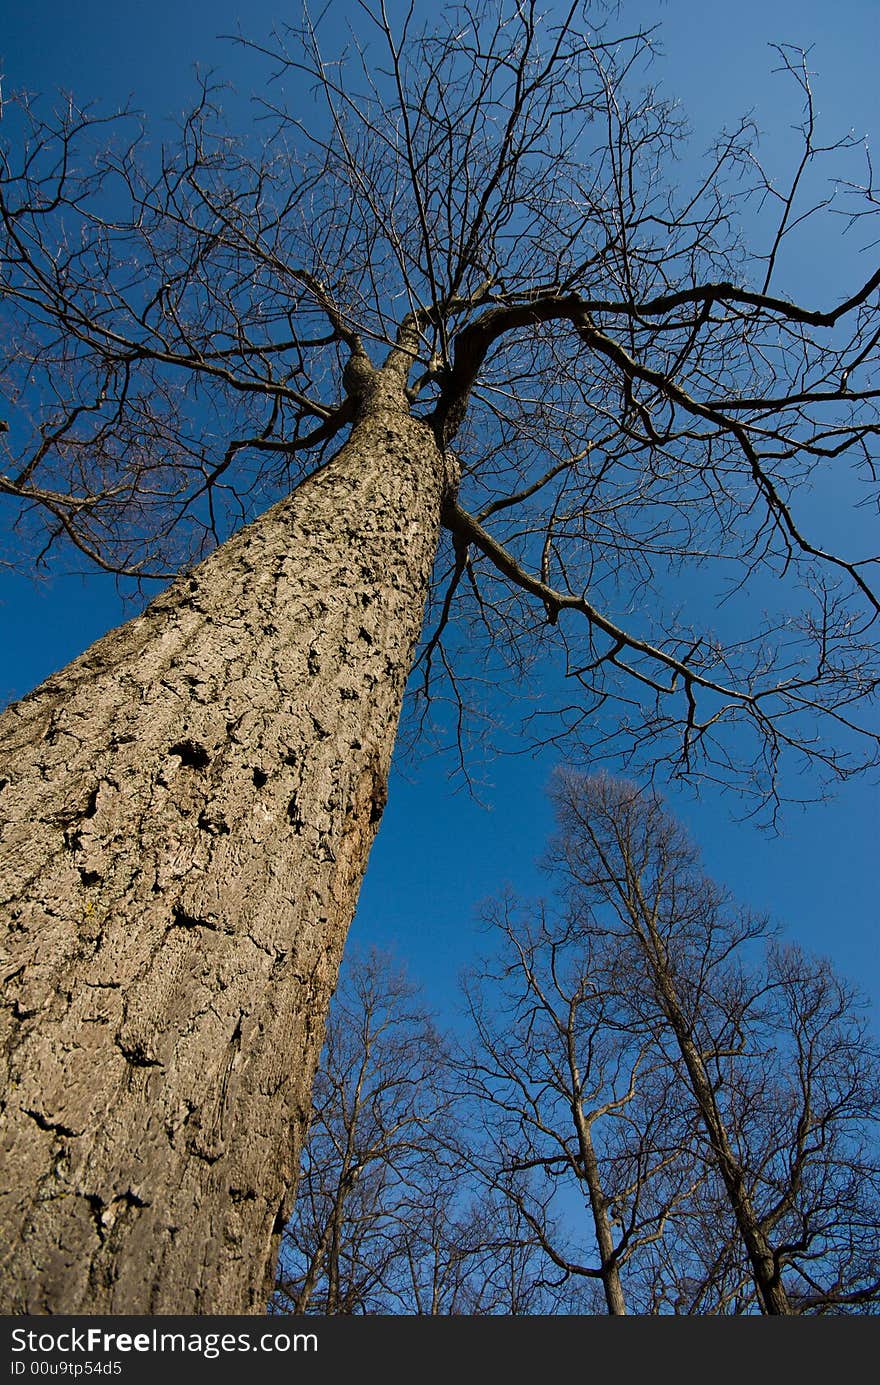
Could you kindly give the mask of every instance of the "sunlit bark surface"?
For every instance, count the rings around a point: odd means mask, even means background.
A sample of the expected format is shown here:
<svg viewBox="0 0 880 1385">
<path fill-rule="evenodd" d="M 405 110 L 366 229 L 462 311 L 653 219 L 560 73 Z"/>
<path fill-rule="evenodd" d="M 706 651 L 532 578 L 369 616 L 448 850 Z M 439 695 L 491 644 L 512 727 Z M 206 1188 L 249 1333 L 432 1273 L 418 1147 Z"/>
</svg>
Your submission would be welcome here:
<svg viewBox="0 0 880 1385">
<path fill-rule="evenodd" d="M 7 936 L 3 955 L 2 1304 L 11 1312 L 262 1313 L 269 1295 L 278 1241 L 286 1222 L 328 1005 L 366 860 L 383 809 L 390 756 L 436 543 L 444 473 L 434 439 L 378 380 L 348 443 L 324 469 L 172 587 L 137 618 L 109 635 L 0 718 L 0 907 Z"/>
</svg>

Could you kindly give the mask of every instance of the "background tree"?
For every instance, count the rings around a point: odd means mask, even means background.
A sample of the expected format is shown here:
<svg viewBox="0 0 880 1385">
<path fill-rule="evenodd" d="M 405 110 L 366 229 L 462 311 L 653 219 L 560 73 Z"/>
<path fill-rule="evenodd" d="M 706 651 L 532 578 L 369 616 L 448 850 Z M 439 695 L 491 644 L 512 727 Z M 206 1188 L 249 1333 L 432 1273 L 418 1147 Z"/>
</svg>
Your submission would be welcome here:
<svg viewBox="0 0 880 1385">
<path fill-rule="evenodd" d="M 680 1202 L 687 1200 L 704 1175 L 693 1153 L 693 1124 L 682 1115 L 666 1066 L 623 1018 L 613 963 L 600 938 L 595 947 L 576 917 L 560 918 L 537 906 L 533 915 L 507 898 L 487 911 L 499 944 L 496 955 L 475 967 L 466 984 L 467 1007 L 474 1037 L 460 1064 L 461 1079 L 481 1134 L 473 1158 L 476 1175 L 496 1195 L 500 1192 L 531 1229 L 548 1261 L 548 1272 L 586 1289 L 601 1286 L 604 1311 L 614 1315 L 643 1310 L 648 1290 L 633 1265 L 658 1238 Z"/>
<path fill-rule="evenodd" d="M 444 1042 L 418 1001 L 417 991 L 388 957 L 375 953 L 351 960 L 333 1005 L 314 1089 L 312 1119 L 303 1156 L 295 1214 L 283 1238 L 277 1301 L 286 1311 L 329 1314 L 377 1311 L 391 1285 L 394 1264 L 405 1256 L 411 1236 L 414 1186 L 425 1180 L 435 1158 L 442 1124 L 448 1118 L 451 1101 L 444 1075 L 447 1059 Z"/>
<path fill-rule="evenodd" d="M 650 38 L 604 28 L 601 7 L 576 4 L 542 22 L 532 4 L 457 9 L 419 34 L 411 17 L 397 33 L 377 2 L 347 66 L 326 62 L 309 23 L 265 46 L 277 71 L 314 82 L 323 114 L 307 123 L 268 97 L 259 148 L 226 132 L 207 87 L 174 147 L 152 156 L 130 116 L 109 122 L 70 103 L 56 115 L 7 106 L 8 151 L 0 176 L 4 264 L 2 385 L 8 401 L 2 493 L 21 505 L 23 542 L 43 553 L 68 544 L 118 574 L 184 574 L 144 613 L 4 714 L 0 904 L 9 920 L 4 1138 L 18 1182 L 4 1192 L 4 1304 L 33 1311 L 254 1311 L 265 1302 L 291 1194 L 325 1014 L 360 879 L 384 801 L 389 756 L 432 568 L 438 581 L 421 658 L 424 692 L 470 693 L 452 633 L 475 619 L 494 678 L 561 657 L 577 691 L 543 734 L 608 736 L 595 710 L 620 698 L 614 746 L 685 773 L 756 785 L 774 805 L 783 751 L 845 776 L 877 755 L 866 707 L 876 689 L 868 560 L 834 547 L 798 510 L 811 469 L 873 484 L 877 276 L 872 262 L 843 303 L 796 305 L 786 296 L 784 255 L 819 147 L 806 72 L 782 55 L 804 98 L 803 157 L 784 192 L 760 174 L 748 125 L 722 138 L 695 190 L 679 191 L 664 170 L 682 132 L 674 111 L 637 83 Z M 751 194 L 780 208 L 749 251 L 735 212 Z M 703 601 L 713 560 L 738 592 L 722 620 Z M 287 495 L 191 571 L 186 566 L 277 497 Z M 698 595 L 679 619 L 680 578 L 698 570 Z"/>
<path fill-rule="evenodd" d="M 877 1106 L 880 1064 L 853 990 L 835 977 L 828 963 L 807 958 L 798 948 L 773 946 L 762 965 L 753 956 L 753 942 L 768 936 L 767 921 L 734 909 L 728 896 L 703 873 L 697 850 L 654 793 L 608 777 L 566 773 L 555 781 L 559 831 L 549 856 L 570 913 L 585 937 L 612 957 L 603 986 L 621 997 L 633 1034 L 652 1037 L 703 1130 L 703 1158 L 737 1228 L 760 1311 L 779 1314 L 820 1311 L 876 1301 L 880 1292 L 880 1219 Z"/>
<path fill-rule="evenodd" d="M 353 955 L 332 1007 L 294 1216 L 285 1235 L 273 1311 L 326 1314 L 596 1313 L 697 1314 L 872 1312 L 880 1300 L 880 1150 L 877 1103 L 880 1056 L 864 1025 L 857 996 L 822 962 L 769 938 L 767 921 L 738 912 L 700 870 L 696 850 L 656 800 L 623 782 L 569 775 L 560 781 L 562 830 L 553 847 L 560 897 L 555 905 L 522 906 L 507 895 L 486 910 L 497 946 L 469 975 L 467 989 L 473 1041 L 453 1062 L 411 986 L 387 954 Z M 593 798 L 599 840 L 615 838 L 618 863 L 607 849 L 598 868 L 595 845 L 568 810 Z M 663 982 L 675 988 L 696 1055 L 687 1052 L 668 1012 Z M 755 1266 L 751 1243 L 762 1238 L 775 1273 L 768 1289 Z M 650 883 L 655 906 L 649 918 L 631 905 Z M 709 1080 L 711 1106 L 707 1113 L 696 1066 Z M 653 962 L 643 946 L 651 926 L 657 945 Z M 617 865 L 639 860 L 639 882 Z"/>
<path fill-rule="evenodd" d="M 303 1153 L 295 1212 L 283 1238 L 273 1311 L 279 1313 L 435 1315 L 540 1312 L 553 1302 L 533 1236 L 509 1204 L 489 1198 L 471 1174 L 471 1161 L 465 1158 L 464 1108 L 454 1094 L 449 1050 L 422 1006 L 419 992 L 387 953 L 347 957 L 330 1013 L 324 1049 L 315 1082 L 313 1114 Z"/>
</svg>

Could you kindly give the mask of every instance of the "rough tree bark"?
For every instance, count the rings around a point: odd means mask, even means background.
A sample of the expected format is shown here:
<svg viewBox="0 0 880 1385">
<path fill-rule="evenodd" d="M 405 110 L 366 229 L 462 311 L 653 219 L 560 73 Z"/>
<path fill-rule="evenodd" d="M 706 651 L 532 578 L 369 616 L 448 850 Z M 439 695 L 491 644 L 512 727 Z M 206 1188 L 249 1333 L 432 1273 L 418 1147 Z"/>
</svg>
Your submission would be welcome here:
<svg viewBox="0 0 880 1385">
<path fill-rule="evenodd" d="M 427 426 L 411 418 L 397 373 L 371 376 L 350 439 L 328 465 L 151 604 L 2 716 L 0 726 L 0 903 L 10 937 L 3 962 L 2 1255 L 2 1305 L 11 1312 L 264 1312 L 280 1236 L 287 1220 L 326 1013 L 367 856 L 384 804 L 390 757 L 437 539 L 448 466 Z"/>
</svg>

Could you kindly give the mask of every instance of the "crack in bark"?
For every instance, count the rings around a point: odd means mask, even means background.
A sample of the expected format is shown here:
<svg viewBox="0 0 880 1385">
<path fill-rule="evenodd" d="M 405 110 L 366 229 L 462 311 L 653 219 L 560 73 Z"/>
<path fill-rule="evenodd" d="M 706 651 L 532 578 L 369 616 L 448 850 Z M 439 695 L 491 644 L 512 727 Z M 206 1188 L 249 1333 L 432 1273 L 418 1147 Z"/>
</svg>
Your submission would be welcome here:
<svg viewBox="0 0 880 1385">
<path fill-rule="evenodd" d="M 66 1138 L 74 1138 L 81 1133 L 59 1121 L 53 1121 L 40 1111 L 22 1106 L 23 1113 L 32 1118 L 41 1130 L 59 1135 Z"/>
<path fill-rule="evenodd" d="M 180 904 L 175 904 L 172 909 L 172 922 L 168 927 L 173 928 L 194 929 L 203 928 L 213 932 L 218 932 L 218 924 L 212 920 L 190 914 Z"/>
<path fill-rule="evenodd" d="M 138 1068 L 160 1068 L 165 1066 L 162 1062 L 146 1053 L 145 1048 L 139 1043 L 129 1045 L 123 1040 L 120 1035 L 116 1034 L 113 1039 L 116 1046 L 130 1066 Z"/>
</svg>

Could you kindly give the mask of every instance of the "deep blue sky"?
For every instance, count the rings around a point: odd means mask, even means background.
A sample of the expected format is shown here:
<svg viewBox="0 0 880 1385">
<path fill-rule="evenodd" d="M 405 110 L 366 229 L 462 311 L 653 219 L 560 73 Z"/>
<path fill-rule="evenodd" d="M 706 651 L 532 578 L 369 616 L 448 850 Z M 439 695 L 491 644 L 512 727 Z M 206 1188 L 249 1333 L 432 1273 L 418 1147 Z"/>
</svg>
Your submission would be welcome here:
<svg viewBox="0 0 880 1385">
<path fill-rule="evenodd" d="M 450 788 L 449 765 L 435 758 L 394 773 L 387 811 L 371 862 L 353 934 L 362 943 L 392 943 L 437 1005 L 449 999 L 458 969 L 470 959 L 475 945 L 474 906 L 506 883 L 525 893 L 542 887 L 533 865 L 551 823 L 542 792 L 556 755 L 537 760 L 501 759 L 480 767 L 483 805 Z M 701 0 L 622 0 L 623 21 L 661 22 L 667 59 L 655 72 L 669 92 L 679 96 L 703 147 L 722 124 L 753 108 L 769 158 L 783 171 L 797 109 L 771 71 L 776 64 L 771 41 L 811 46 L 818 108 L 832 133 L 880 131 L 876 73 L 880 20 L 878 0 L 741 0 L 733 5 L 713 5 Z M 33 0 L 7 8 L 0 37 L 0 66 L 5 88 L 47 92 L 62 88 L 111 108 L 128 99 L 159 121 L 184 109 L 191 93 L 193 64 L 216 69 L 247 93 L 261 69 L 218 35 L 241 29 L 258 40 L 297 9 L 274 0 L 157 0 L 142 5 L 123 0 L 85 0 L 78 4 Z M 876 932 L 877 789 L 861 785 L 845 787 L 836 802 L 786 814 L 779 838 L 769 839 L 730 821 L 730 802 L 670 800 L 692 826 L 711 870 L 752 907 L 767 910 L 806 946 L 830 955 L 841 970 L 880 999 L 880 958 Z M 57 575 L 38 585 L 0 569 L 0 704 L 23 693 L 124 617 L 110 578 Z M 848 275 L 848 252 L 809 259 L 809 244 L 791 289 L 824 308 L 856 281 L 862 269 Z M 352 0 L 331 0 L 343 22 Z"/>
</svg>

